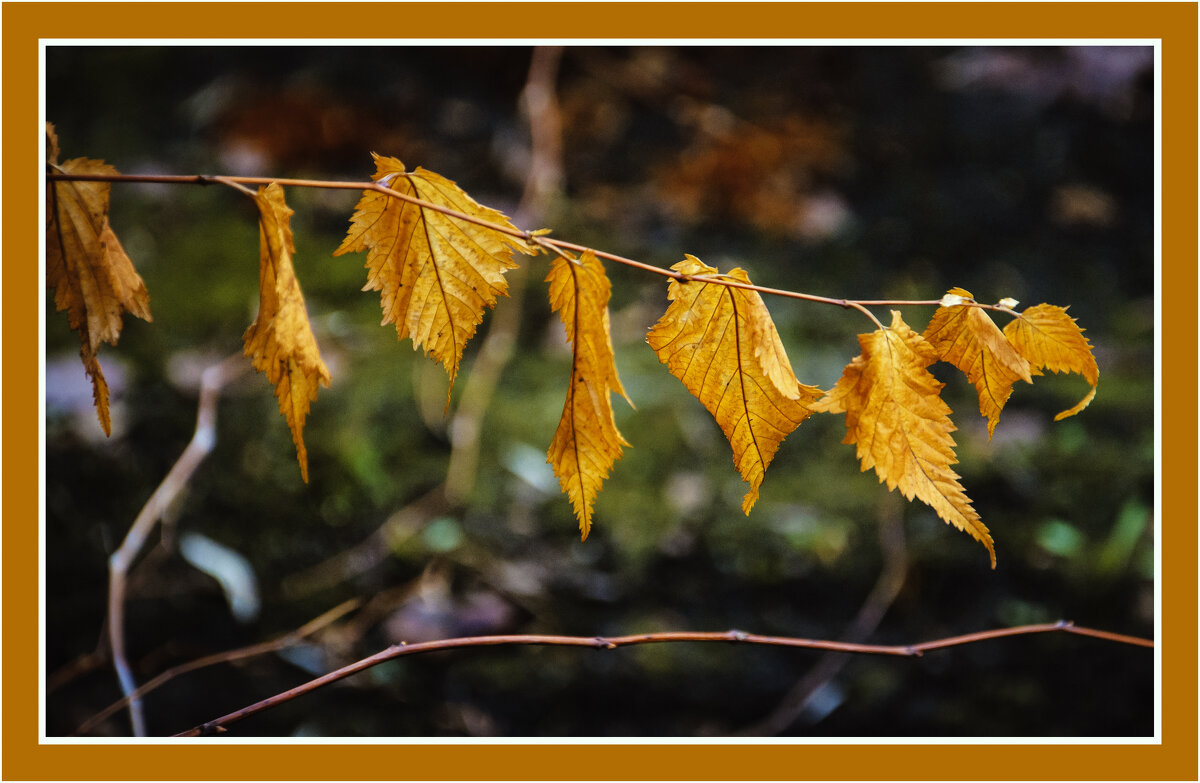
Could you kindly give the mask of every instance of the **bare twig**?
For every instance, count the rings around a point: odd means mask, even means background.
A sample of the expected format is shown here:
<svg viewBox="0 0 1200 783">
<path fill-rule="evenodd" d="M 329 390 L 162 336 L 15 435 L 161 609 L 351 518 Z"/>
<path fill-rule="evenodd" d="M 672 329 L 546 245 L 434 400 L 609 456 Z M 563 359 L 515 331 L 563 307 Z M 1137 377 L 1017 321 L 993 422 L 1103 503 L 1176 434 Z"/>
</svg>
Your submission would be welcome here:
<svg viewBox="0 0 1200 783">
<path fill-rule="evenodd" d="M 1033 625 L 967 634 L 923 643 L 912 647 L 918 654 L 939 649 L 988 640 L 1031 633 L 1057 631 L 1103 639 L 1111 642 L 1152 648 L 1156 645 L 1153 640 L 1106 631 L 1077 626 L 1069 621 L 1061 620 L 1055 623 Z"/>
<path fill-rule="evenodd" d="M 175 678 L 192 671 L 221 663 L 232 662 L 281 650 L 294 645 L 329 625 L 360 606 L 364 600 L 360 598 L 351 598 L 300 627 L 274 639 L 240 648 L 210 655 L 169 668 L 137 688 L 133 692 L 111 704 L 79 726 L 73 734 L 78 736 L 87 734 L 96 726 L 121 709 Z"/>
<path fill-rule="evenodd" d="M 228 725 L 385 662 L 415 654 L 471 647 L 527 645 L 567 646 L 606 650 L 641 644 L 687 642 L 724 642 L 824 650 L 839 652 L 904 657 L 918 657 L 932 650 L 1005 637 L 1054 632 L 1065 632 L 1096 637 L 1112 642 L 1153 648 L 1153 640 L 1074 626 L 1071 622 L 1062 620 L 1055 623 L 1028 625 L 987 631 L 910 645 L 877 645 L 761 635 L 735 630 L 720 632 L 695 632 L 689 631 L 661 632 L 612 637 L 586 637 L 547 635 L 500 635 L 454 638 L 421 643 L 393 645 L 380 652 L 305 683 L 301 685 L 175 735 L 180 738 L 226 733 Z"/>
<path fill-rule="evenodd" d="M 109 641 L 113 662 L 123 693 L 129 700 L 131 725 L 134 736 L 145 736 L 145 725 L 141 702 L 135 695 L 137 686 L 127 659 L 124 635 L 124 601 L 127 574 L 155 526 L 164 516 L 173 501 L 187 485 L 195 470 L 215 445 L 217 401 L 222 387 L 245 371 L 246 363 L 240 352 L 206 369 L 202 376 L 196 426 L 193 436 L 176 462 L 140 511 L 122 543 L 109 558 L 110 574 L 108 600 Z"/>
</svg>

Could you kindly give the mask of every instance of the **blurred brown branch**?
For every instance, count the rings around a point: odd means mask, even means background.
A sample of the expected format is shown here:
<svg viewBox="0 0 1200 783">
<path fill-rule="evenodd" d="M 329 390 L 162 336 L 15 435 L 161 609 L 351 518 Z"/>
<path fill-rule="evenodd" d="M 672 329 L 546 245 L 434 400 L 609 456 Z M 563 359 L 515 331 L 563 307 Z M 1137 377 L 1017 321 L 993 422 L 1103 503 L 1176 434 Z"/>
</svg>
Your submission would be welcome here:
<svg viewBox="0 0 1200 783">
<path fill-rule="evenodd" d="M 123 693 L 128 701 L 133 732 L 137 736 L 145 736 L 145 725 L 135 679 L 127 660 L 124 636 L 124 603 L 127 574 L 154 528 L 187 485 L 195 471 L 216 444 L 217 401 L 224 386 L 245 372 L 247 366 L 240 352 L 206 368 L 202 377 L 195 430 L 192 439 L 138 514 L 121 544 L 109 558 L 108 625 L 112 659 Z"/>
<path fill-rule="evenodd" d="M 449 429 L 452 446 L 445 484 L 445 496 L 452 504 L 464 501 L 475 484 L 483 420 L 493 398 L 496 387 L 513 354 L 522 319 L 522 297 L 527 281 L 527 270 L 523 265 L 507 276 L 510 300 L 505 307 L 497 308 L 465 386 L 458 408 Z M 561 47 L 536 47 L 533 52 L 526 83 L 521 95 L 521 103 L 528 117 L 530 134 L 530 158 L 522 197 L 514 214 L 516 224 L 541 223 L 562 186 L 562 128 L 555 92 L 555 83 L 562 51 Z"/>
<path fill-rule="evenodd" d="M 285 579 L 284 593 L 294 597 L 309 595 L 376 566 L 392 552 L 396 544 L 419 531 L 428 521 L 449 506 L 465 501 L 476 479 L 482 422 L 503 372 L 512 356 L 522 317 L 521 300 L 527 277 L 523 266 L 508 274 L 510 302 L 496 310 L 469 375 L 449 430 L 452 446 L 445 481 L 411 503 L 391 514 L 383 524 L 362 543 Z M 513 217 L 517 223 L 541 222 L 562 187 L 562 127 L 554 85 L 562 52 L 561 47 L 535 47 L 521 101 L 529 122 L 530 158 L 523 194 Z"/>
<path fill-rule="evenodd" d="M 909 565 L 909 559 L 902 521 L 899 497 L 890 493 L 881 501 L 879 536 L 884 563 L 878 579 L 843 636 L 846 641 L 860 643 L 872 634 L 904 586 Z M 799 718 L 817 694 L 838 675 L 848 660 L 848 656 L 842 652 L 827 651 L 793 687 L 768 715 L 736 733 L 743 736 L 771 736 L 781 734 Z"/>
</svg>

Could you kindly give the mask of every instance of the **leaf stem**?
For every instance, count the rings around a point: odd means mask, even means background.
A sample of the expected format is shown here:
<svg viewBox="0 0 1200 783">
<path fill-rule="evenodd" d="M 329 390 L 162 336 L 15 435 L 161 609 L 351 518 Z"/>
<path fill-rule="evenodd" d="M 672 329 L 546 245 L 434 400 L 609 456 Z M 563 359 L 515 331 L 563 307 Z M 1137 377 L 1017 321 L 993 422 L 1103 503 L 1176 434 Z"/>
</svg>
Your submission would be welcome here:
<svg viewBox="0 0 1200 783">
<path fill-rule="evenodd" d="M 238 181 L 224 176 L 218 176 L 213 178 L 213 181 L 235 189 L 253 198 L 256 196 L 256 192 L 246 187 Z"/>
</svg>

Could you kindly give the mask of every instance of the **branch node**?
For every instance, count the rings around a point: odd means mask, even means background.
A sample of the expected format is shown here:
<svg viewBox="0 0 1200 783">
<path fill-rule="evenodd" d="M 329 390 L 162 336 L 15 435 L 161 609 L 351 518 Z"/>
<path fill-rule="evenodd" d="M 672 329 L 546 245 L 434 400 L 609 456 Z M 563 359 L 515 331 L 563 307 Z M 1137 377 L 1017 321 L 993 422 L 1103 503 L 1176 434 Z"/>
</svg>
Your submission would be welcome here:
<svg viewBox="0 0 1200 783">
<path fill-rule="evenodd" d="M 521 232 L 525 244 L 531 249 L 535 250 L 540 253 L 546 250 L 552 251 L 569 260 L 574 260 L 570 256 L 565 254 L 555 245 L 543 238 L 551 233 L 551 229 L 545 228 L 533 230 L 524 230 Z"/>
<path fill-rule="evenodd" d="M 732 630 L 728 632 L 729 640 L 735 642 L 744 642 L 748 637 L 748 633 L 740 630 Z"/>
<path fill-rule="evenodd" d="M 593 640 L 593 646 L 598 649 L 616 649 L 619 645 L 604 637 L 596 636 Z"/>
</svg>

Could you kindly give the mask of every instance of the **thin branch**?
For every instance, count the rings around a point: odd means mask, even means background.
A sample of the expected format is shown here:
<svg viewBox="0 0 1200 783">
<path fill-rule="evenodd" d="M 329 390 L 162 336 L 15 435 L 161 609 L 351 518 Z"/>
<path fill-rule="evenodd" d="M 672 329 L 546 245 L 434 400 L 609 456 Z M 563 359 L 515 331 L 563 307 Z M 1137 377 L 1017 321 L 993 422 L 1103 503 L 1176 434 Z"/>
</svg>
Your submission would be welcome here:
<svg viewBox="0 0 1200 783">
<path fill-rule="evenodd" d="M 362 542 L 338 553 L 317 564 L 285 577 L 281 584 L 283 594 L 291 598 L 302 598 L 332 587 L 353 575 L 367 571 L 379 565 L 402 544 L 417 533 L 446 507 L 444 484 L 439 484 L 422 496 L 394 512 Z"/>
<path fill-rule="evenodd" d="M 353 190 L 372 190 L 514 238 L 526 243 L 550 248 L 555 247 L 579 253 L 591 248 L 574 243 L 499 224 L 394 190 L 378 182 L 318 180 L 310 179 L 214 175 L 73 174 L 50 172 L 46 174 L 47 181 L 92 181 L 203 185 L 220 184 L 231 185 L 236 183 L 257 185 L 275 182 L 282 186 Z M 860 300 L 829 297 L 744 283 L 722 277 L 687 275 L 601 250 L 592 249 L 597 257 L 644 271 L 684 282 L 696 280 L 750 290 L 765 294 L 858 310 L 882 329 L 882 324 L 867 308 L 871 306 L 936 306 L 941 300 Z M 989 305 L 964 302 L 964 305 L 1011 312 L 1007 309 Z"/>
<path fill-rule="evenodd" d="M 305 624 L 274 639 L 240 648 L 206 656 L 169 668 L 137 688 L 132 693 L 118 700 L 87 720 L 75 730 L 74 736 L 80 736 L 88 733 L 96 726 L 118 711 L 178 676 L 203 668 L 221 663 L 227 663 L 282 650 L 295 645 L 359 607 L 363 602 L 363 598 L 351 598 Z"/>
<path fill-rule="evenodd" d="M 934 650 L 982 641 L 1031 633 L 1058 631 L 1079 635 L 1102 639 L 1116 643 L 1152 648 L 1156 645 L 1153 640 L 1106 631 L 1077 626 L 1068 621 L 1062 620 L 1055 623 L 1033 625 L 967 634 L 928 642 L 912 646 L 913 650 L 918 654 Z"/>
<path fill-rule="evenodd" d="M 844 642 L 760 635 L 737 630 L 721 632 L 661 632 L 610 637 L 585 637 L 550 635 L 500 635 L 454 638 L 421 643 L 393 645 L 380 652 L 288 690 L 175 735 L 180 738 L 226 733 L 228 725 L 385 662 L 409 655 L 469 647 L 529 645 L 583 647 L 600 650 L 608 650 L 640 644 L 686 642 L 725 642 L 901 657 L 919 657 L 927 651 L 1004 637 L 1053 632 L 1066 632 L 1099 638 L 1112 642 L 1154 648 L 1153 640 L 1079 627 L 1068 621 L 1061 620 L 1056 623 L 1036 624 L 992 630 L 909 645 L 873 645 Z"/>
<path fill-rule="evenodd" d="M 186 486 L 195 470 L 216 444 L 216 409 L 220 391 L 224 385 L 244 372 L 246 363 L 240 353 L 207 368 L 202 376 L 196 426 L 193 436 L 176 462 L 142 508 L 120 546 L 109 557 L 110 574 L 108 600 L 109 640 L 113 662 L 124 696 L 128 698 L 132 730 L 135 736 L 145 736 L 145 725 L 141 702 L 135 695 L 137 685 L 127 659 L 124 635 L 124 602 L 127 574 L 157 523 L 162 519 L 174 500 Z"/>
<path fill-rule="evenodd" d="M 105 666 L 109 663 L 109 650 L 108 645 L 107 622 L 100 633 L 97 645 L 92 651 L 81 654 L 71 661 L 61 666 L 53 672 L 47 675 L 45 685 L 46 695 L 50 694 L 63 687 L 83 675 Z"/>
</svg>

